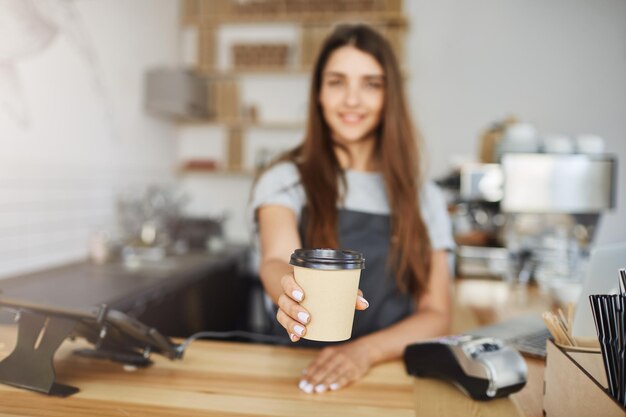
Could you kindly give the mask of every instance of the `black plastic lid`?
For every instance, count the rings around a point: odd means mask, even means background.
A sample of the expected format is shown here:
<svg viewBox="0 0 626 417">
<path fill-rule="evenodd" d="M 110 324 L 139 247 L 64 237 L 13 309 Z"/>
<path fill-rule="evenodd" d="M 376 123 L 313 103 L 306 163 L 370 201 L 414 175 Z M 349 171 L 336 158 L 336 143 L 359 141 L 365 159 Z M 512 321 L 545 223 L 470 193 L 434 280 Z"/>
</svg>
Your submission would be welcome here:
<svg viewBox="0 0 626 417">
<path fill-rule="evenodd" d="M 291 255 L 290 264 L 296 266 L 316 269 L 329 270 L 356 269 L 365 269 L 365 260 L 361 252 L 350 250 L 318 249 L 298 249 Z"/>
</svg>

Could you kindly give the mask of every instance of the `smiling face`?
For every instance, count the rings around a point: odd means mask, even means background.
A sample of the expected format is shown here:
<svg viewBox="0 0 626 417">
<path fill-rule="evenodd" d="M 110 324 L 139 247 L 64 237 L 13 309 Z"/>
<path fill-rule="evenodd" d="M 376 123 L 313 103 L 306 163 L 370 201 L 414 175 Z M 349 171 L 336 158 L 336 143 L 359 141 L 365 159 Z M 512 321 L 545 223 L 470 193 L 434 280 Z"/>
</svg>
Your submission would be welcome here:
<svg viewBox="0 0 626 417">
<path fill-rule="evenodd" d="M 385 85 L 383 68 L 373 56 L 349 45 L 336 49 L 330 56 L 322 72 L 321 87 L 319 98 L 325 120 L 329 126 L 334 140 L 345 145 L 364 140 L 374 139 L 374 133 L 380 122 L 384 104 Z"/>
</svg>

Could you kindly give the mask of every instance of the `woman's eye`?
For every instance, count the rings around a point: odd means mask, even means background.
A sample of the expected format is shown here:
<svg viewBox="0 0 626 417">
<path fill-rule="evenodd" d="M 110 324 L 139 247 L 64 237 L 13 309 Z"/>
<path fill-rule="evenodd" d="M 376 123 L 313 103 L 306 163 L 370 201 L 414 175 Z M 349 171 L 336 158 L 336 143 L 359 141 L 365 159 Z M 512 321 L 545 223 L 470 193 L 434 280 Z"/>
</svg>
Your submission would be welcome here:
<svg viewBox="0 0 626 417">
<path fill-rule="evenodd" d="M 369 89 L 381 89 L 383 88 L 383 84 L 380 82 L 375 82 L 369 81 L 371 82 L 367 82 L 365 86 Z"/>
<path fill-rule="evenodd" d="M 342 80 L 338 79 L 332 79 L 327 81 L 327 85 L 332 86 L 338 86 L 342 85 Z"/>
</svg>

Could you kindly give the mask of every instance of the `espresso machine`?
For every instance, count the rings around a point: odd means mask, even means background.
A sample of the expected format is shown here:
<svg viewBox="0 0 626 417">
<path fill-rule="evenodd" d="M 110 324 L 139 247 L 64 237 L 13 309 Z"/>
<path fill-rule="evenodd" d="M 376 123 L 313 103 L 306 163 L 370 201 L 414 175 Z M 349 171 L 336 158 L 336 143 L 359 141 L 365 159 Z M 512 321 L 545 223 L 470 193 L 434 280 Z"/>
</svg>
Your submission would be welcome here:
<svg viewBox="0 0 626 417">
<path fill-rule="evenodd" d="M 577 299 L 586 270 L 587 261 L 602 214 L 616 206 L 616 179 L 617 164 L 615 156 L 591 154 L 550 154 L 544 153 L 524 154 L 508 153 L 501 156 L 501 164 L 503 179 L 503 197 L 500 203 L 500 208 L 506 219 L 502 232 L 509 260 L 505 277 L 514 282 L 524 284 L 533 278 L 542 289 L 563 304 Z"/>
<path fill-rule="evenodd" d="M 496 163 L 474 163 L 461 165 L 456 185 L 449 179 L 439 184 L 448 190 L 455 189 L 451 215 L 457 240 L 456 273 L 461 276 L 485 276 L 500 277 L 523 284 L 534 279 L 542 285 L 564 279 L 579 279 L 603 212 L 615 208 L 617 160 L 614 156 L 604 154 L 521 152 L 503 152 Z"/>
</svg>

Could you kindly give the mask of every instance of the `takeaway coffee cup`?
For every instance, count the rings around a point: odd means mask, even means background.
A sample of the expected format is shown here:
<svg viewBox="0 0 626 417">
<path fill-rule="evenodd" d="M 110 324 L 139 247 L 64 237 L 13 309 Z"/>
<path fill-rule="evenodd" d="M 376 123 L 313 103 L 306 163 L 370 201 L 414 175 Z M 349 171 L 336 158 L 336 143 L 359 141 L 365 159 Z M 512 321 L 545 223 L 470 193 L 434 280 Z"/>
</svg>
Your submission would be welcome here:
<svg viewBox="0 0 626 417">
<path fill-rule="evenodd" d="M 318 249 L 298 249 L 291 256 L 290 264 L 294 266 L 294 274 L 297 284 L 303 289 L 305 296 L 301 304 L 310 314 L 311 319 L 307 326 L 307 331 L 303 338 L 318 341 L 342 341 L 351 338 L 353 321 L 355 312 L 355 303 L 358 291 L 361 270 L 364 269 L 364 258 L 360 252 L 348 250 Z"/>
</svg>

